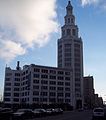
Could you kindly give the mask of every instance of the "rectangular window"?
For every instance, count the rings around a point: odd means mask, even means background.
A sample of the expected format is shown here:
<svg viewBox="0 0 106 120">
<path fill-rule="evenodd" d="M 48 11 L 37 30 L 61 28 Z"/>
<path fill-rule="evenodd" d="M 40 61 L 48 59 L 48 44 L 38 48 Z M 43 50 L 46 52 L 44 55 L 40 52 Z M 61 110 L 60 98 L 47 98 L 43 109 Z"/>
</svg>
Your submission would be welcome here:
<svg viewBox="0 0 106 120">
<path fill-rule="evenodd" d="M 14 86 L 20 86 L 20 83 L 14 83 Z"/>
<path fill-rule="evenodd" d="M 48 75 L 41 75 L 41 78 L 48 78 Z"/>
<path fill-rule="evenodd" d="M 42 79 L 41 84 L 48 84 L 48 81 L 44 80 L 43 81 Z"/>
<path fill-rule="evenodd" d="M 48 86 L 41 86 L 41 89 L 46 90 L 48 89 Z"/>
<path fill-rule="evenodd" d="M 34 79 L 35 78 L 39 78 L 41 76 L 38 74 L 33 74 Z"/>
<path fill-rule="evenodd" d="M 50 81 L 51 86 L 52 85 L 56 85 L 56 81 Z"/>
<path fill-rule="evenodd" d="M 72 29 L 72 33 L 74 37 L 76 34 L 76 30 L 74 29 Z"/>
<path fill-rule="evenodd" d="M 36 68 L 34 68 L 34 72 L 40 72 L 40 69 Z"/>
<path fill-rule="evenodd" d="M 56 93 L 54 92 L 50 92 L 49 95 L 52 96 L 56 96 Z"/>
<path fill-rule="evenodd" d="M 19 93 L 14 93 L 14 97 L 19 97 Z"/>
<path fill-rule="evenodd" d="M 48 73 L 48 70 L 44 69 L 42 69 L 42 73 Z"/>
<path fill-rule="evenodd" d="M 39 80 L 33 80 L 33 83 L 39 83 Z"/>
<path fill-rule="evenodd" d="M 20 76 L 20 73 L 15 73 L 15 76 Z"/>
<path fill-rule="evenodd" d="M 58 82 L 58 85 L 64 85 L 64 83 L 62 82 Z"/>
<path fill-rule="evenodd" d="M 70 82 L 66 82 L 65 84 L 66 86 L 70 86 Z"/>
<path fill-rule="evenodd" d="M 60 76 L 58 76 L 58 80 L 64 80 L 64 77 Z"/>
<path fill-rule="evenodd" d="M 35 91 L 34 90 L 33 95 L 39 95 L 39 91 Z"/>
<path fill-rule="evenodd" d="M 50 90 L 56 90 L 56 87 L 50 86 Z"/>
<path fill-rule="evenodd" d="M 49 78 L 52 79 L 56 79 L 56 76 L 54 76 L 50 75 Z"/>
<path fill-rule="evenodd" d="M 55 74 L 56 74 L 56 71 L 54 70 L 50 70 L 50 73 Z"/>
<path fill-rule="evenodd" d="M 61 90 L 63 91 L 63 87 L 59 87 L 56 89 Z"/>
</svg>

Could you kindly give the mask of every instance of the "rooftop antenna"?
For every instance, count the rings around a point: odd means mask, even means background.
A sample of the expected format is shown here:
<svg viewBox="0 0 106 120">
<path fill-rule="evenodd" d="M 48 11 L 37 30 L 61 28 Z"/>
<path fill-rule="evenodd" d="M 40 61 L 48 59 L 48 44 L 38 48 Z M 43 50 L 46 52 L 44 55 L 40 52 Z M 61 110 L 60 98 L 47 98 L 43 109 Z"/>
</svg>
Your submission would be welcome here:
<svg viewBox="0 0 106 120">
<path fill-rule="evenodd" d="M 19 63 L 20 65 L 20 61 L 17 61 L 17 65 L 16 69 L 19 70 L 20 68 Z"/>
</svg>

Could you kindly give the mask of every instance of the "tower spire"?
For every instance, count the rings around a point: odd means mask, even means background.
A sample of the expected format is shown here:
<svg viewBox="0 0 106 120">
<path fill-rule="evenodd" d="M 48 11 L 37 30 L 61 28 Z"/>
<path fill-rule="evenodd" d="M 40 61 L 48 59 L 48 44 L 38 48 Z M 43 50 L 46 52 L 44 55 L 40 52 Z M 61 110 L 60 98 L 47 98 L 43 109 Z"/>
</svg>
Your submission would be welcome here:
<svg viewBox="0 0 106 120">
<path fill-rule="evenodd" d="M 68 4 L 66 8 L 67 12 L 67 15 L 72 15 L 73 11 L 73 8 L 71 4 L 71 1 L 68 1 Z"/>
</svg>

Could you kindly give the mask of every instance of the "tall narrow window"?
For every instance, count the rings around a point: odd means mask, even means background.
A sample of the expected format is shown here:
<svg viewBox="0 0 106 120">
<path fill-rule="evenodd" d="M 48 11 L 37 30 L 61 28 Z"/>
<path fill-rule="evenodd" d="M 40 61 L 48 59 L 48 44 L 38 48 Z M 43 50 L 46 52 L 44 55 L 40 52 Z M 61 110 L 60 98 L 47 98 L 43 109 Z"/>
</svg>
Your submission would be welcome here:
<svg viewBox="0 0 106 120">
<path fill-rule="evenodd" d="M 67 35 L 71 35 L 71 30 L 69 29 L 67 29 Z"/>
<path fill-rule="evenodd" d="M 72 29 L 72 35 L 76 36 L 74 35 L 76 35 L 76 30 L 74 29 Z"/>
<path fill-rule="evenodd" d="M 70 23 L 70 18 L 68 18 L 68 23 Z"/>
</svg>

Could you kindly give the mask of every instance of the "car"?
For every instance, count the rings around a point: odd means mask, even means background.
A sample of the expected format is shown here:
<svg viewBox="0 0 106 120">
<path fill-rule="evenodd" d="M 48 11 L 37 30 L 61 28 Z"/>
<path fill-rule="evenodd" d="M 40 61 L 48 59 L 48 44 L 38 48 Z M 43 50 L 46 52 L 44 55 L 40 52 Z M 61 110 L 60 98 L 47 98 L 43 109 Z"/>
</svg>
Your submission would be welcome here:
<svg viewBox="0 0 106 120">
<path fill-rule="evenodd" d="M 21 119 L 34 118 L 34 112 L 30 109 L 19 109 L 14 113 L 13 114 L 13 118 L 14 120 L 19 119 L 20 120 Z"/>
<path fill-rule="evenodd" d="M 34 111 L 33 111 L 35 115 L 35 117 L 39 117 L 46 116 L 46 110 L 41 108 L 37 108 L 39 109 L 34 109 Z"/>
<path fill-rule="evenodd" d="M 84 108 L 79 108 L 78 110 L 79 112 L 84 111 Z"/>
<path fill-rule="evenodd" d="M 56 108 L 53 110 L 57 113 L 55 114 L 62 114 L 63 112 L 64 111 L 60 108 Z"/>
<path fill-rule="evenodd" d="M 104 109 L 100 107 L 98 108 L 94 108 L 93 113 L 92 119 L 94 120 L 97 119 L 104 119 Z"/>
<path fill-rule="evenodd" d="M 46 108 L 47 115 L 52 115 L 56 114 L 56 112 L 54 108 L 48 108 L 47 110 Z"/>
<path fill-rule="evenodd" d="M 0 111 L 0 119 L 5 119 L 5 120 L 10 118 L 12 116 L 13 110 L 10 108 L 1 108 Z"/>
</svg>

